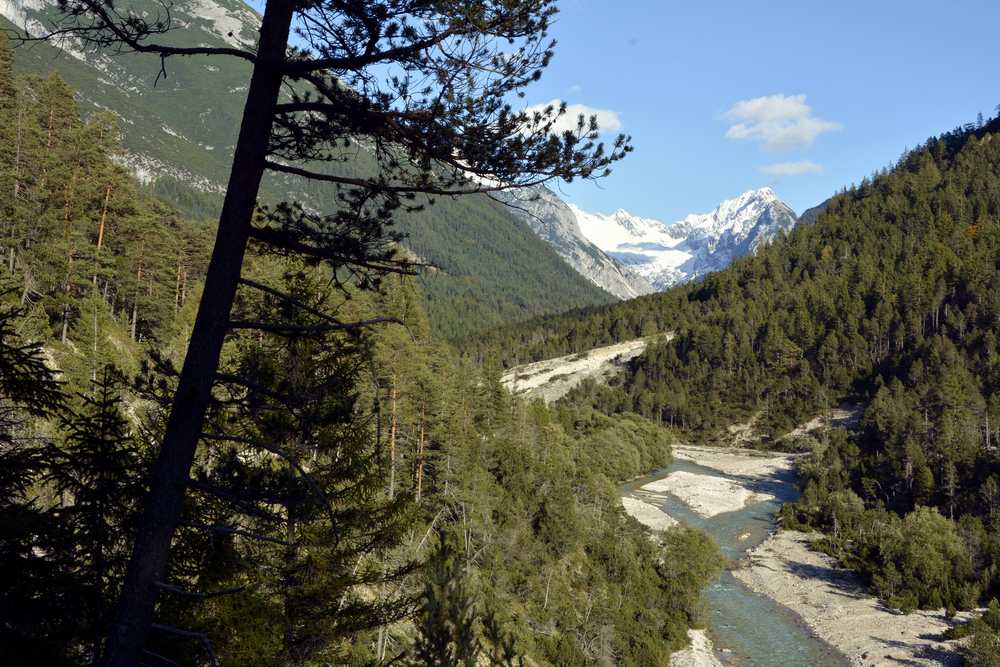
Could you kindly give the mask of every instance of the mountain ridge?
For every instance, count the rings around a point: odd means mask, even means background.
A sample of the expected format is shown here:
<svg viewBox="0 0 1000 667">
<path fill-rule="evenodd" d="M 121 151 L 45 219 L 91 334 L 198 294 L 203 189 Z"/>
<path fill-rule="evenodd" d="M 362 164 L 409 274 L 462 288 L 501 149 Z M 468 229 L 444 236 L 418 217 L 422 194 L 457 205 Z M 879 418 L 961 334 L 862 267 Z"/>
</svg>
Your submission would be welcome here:
<svg viewBox="0 0 1000 667">
<path fill-rule="evenodd" d="M 799 221 L 793 210 L 778 197 L 770 187 L 747 191 L 734 198 L 723 201 L 711 212 L 704 214 L 690 214 L 678 221 L 667 224 L 654 219 L 636 216 L 621 207 L 610 214 L 591 213 L 571 204 L 571 209 L 584 236 L 604 252 L 647 280 L 658 290 L 664 290 L 679 284 L 697 279 L 710 272 L 720 270 L 737 258 L 752 253 L 794 227 Z"/>
<path fill-rule="evenodd" d="M 623 263 L 607 254 L 583 234 L 572 205 L 567 203 L 546 186 L 537 186 L 524 192 L 506 191 L 499 193 L 499 198 L 511 206 L 513 211 L 542 239 L 551 245 L 562 258 L 579 273 L 596 285 L 620 299 L 628 299 L 654 292 L 655 288 L 648 280 Z"/>
</svg>

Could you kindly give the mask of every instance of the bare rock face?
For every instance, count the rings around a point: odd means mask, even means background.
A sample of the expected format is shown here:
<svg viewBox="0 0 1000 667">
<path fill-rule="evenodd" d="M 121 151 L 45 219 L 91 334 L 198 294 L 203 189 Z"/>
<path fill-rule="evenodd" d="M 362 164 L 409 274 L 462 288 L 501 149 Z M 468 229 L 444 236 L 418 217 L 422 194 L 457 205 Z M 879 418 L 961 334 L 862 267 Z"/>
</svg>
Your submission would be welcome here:
<svg viewBox="0 0 1000 667">
<path fill-rule="evenodd" d="M 650 282 L 623 263 L 610 256 L 586 237 L 582 232 L 572 208 L 548 188 L 539 186 L 528 190 L 503 192 L 500 198 L 510 206 L 512 212 L 526 222 L 537 235 L 551 245 L 562 258 L 579 273 L 599 287 L 621 299 L 628 299 L 656 291 Z"/>
</svg>

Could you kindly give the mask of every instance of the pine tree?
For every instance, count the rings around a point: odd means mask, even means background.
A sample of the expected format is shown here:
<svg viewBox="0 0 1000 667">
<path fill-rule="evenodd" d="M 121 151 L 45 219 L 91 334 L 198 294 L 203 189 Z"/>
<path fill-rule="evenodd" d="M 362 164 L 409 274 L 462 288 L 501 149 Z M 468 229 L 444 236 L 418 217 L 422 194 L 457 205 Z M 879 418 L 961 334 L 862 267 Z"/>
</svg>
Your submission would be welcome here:
<svg viewBox="0 0 1000 667">
<path fill-rule="evenodd" d="M 48 510 L 48 504 L 36 491 L 47 469 L 43 434 L 38 421 L 58 416 L 64 407 L 64 397 L 54 372 L 47 367 L 39 343 L 26 344 L 18 340 L 15 330 L 23 311 L 6 307 L 0 310 L 0 609 L 4 610 L 0 631 L 0 642 L 4 647 L 5 659 L 14 664 L 29 660 L 55 665 L 70 664 L 70 642 L 79 619 L 72 602 L 73 583 L 53 554 L 54 548 L 63 543 L 65 536 L 61 526 Z"/>
<path fill-rule="evenodd" d="M 236 304 L 240 315 L 278 333 L 241 336 L 221 380 L 227 397 L 213 413 L 207 438 L 220 449 L 199 480 L 198 489 L 238 500 L 232 509 L 257 508 L 237 521 L 260 539 L 248 538 L 243 549 L 252 550 L 255 570 L 263 563 L 279 575 L 258 582 L 276 608 L 283 665 L 303 665 L 344 659 L 352 637 L 400 618 L 413 603 L 396 582 L 412 568 L 408 562 L 392 556 L 408 519 L 407 496 L 386 499 L 383 486 L 384 472 L 368 418 L 358 405 L 359 374 L 369 365 L 369 343 L 364 336 L 333 331 L 319 336 L 310 332 L 329 318 L 331 291 L 323 285 L 323 270 L 288 264 L 279 291 L 253 280 L 257 293 Z M 371 588 L 385 592 L 388 586 L 401 592 L 371 596 Z"/>
<path fill-rule="evenodd" d="M 1 34 L 0 39 L 0 203 L 0 234 L 9 254 L 14 251 L 14 227 L 15 177 L 14 168 L 18 143 L 18 92 L 13 70 L 13 55 L 6 34 Z"/>
<path fill-rule="evenodd" d="M 452 544 L 445 535 L 441 533 L 435 552 L 425 566 L 425 583 L 421 601 L 421 608 L 416 621 L 418 637 L 414 647 L 414 664 L 441 667 L 475 667 L 482 649 L 477 630 L 476 601 L 469 586 L 468 577 L 456 555 Z"/>
<path fill-rule="evenodd" d="M 70 0 L 59 5 L 63 17 L 42 40 L 69 34 L 89 45 L 117 47 L 161 56 L 196 55 L 236 58 L 253 64 L 244 113 L 205 287 L 157 465 L 109 647 L 108 665 L 136 664 L 153 619 L 157 595 L 153 583 L 163 576 L 212 391 L 249 242 L 331 265 L 334 277 L 352 275 L 363 285 L 372 287 L 385 272 L 412 271 L 412 263 L 396 260 L 390 224 L 395 211 L 422 209 L 428 196 L 483 194 L 493 189 L 534 185 L 556 178 L 598 178 L 631 150 L 627 137 L 619 136 L 609 151 L 600 143 L 596 118 L 579 118 L 574 132 L 552 133 L 566 105 L 552 106 L 533 114 L 512 112 L 507 102 L 540 76 L 552 55 L 546 31 L 553 12 L 552 0 L 495 0 L 474 6 L 429 4 L 419 0 L 394 0 L 388 9 L 360 1 L 297 4 L 288 0 L 268 0 L 264 8 L 257 49 L 178 47 L 153 41 L 172 27 L 167 19 L 152 18 L 129 8 L 112 8 L 103 0 Z M 321 215 L 290 203 L 272 207 L 255 225 L 258 191 L 265 170 L 336 185 L 337 211 Z M 337 164 L 359 144 L 376 146 L 377 173 L 360 178 L 311 169 L 317 163 Z M 299 35 L 303 41 L 290 50 L 289 37 L 296 20 L 317 27 Z M 286 101 L 279 98 L 285 84 L 309 86 Z M 410 90 L 416 79 L 430 83 L 427 91 Z"/>
<path fill-rule="evenodd" d="M 106 367 L 94 383 L 92 392 L 81 395 L 82 407 L 63 420 L 64 442 L 49 446 L 47 480 L 63 500 L 53 513 L 68 533 L 68 541 L 59 557 L 67 571 L 73 573 L 81 588 L 81 618 L 84 624 L 83 632 L 91 664 L 98 664 L 102 658 L 104 641 L 129 548 L 138 503 L 144 488 L 142 457 L 121 409 L 120 378 L 114 368 Z"/>
</svg>

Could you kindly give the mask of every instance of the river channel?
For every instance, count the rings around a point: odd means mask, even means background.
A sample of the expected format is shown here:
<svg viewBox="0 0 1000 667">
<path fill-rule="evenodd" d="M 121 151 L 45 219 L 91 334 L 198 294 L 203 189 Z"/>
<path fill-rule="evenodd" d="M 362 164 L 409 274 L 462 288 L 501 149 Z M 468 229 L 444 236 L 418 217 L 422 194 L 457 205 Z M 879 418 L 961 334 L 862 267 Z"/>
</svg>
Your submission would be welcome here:
<svg viewBox="0 0 1000 667">
<path fill-rule="evenodd" d="M 765 596 L 752 591 L 727 571 L 705 589 L 705 597 L 708 613 L 708 632 L 715 645 L 720 660 L 728 664 L 758 667 L 830 667 L 846 664 L 844 657 L 813 635 L 794 613 Z M 753 503 L 741 509 L 706 518 L 694 513 L 680 500 L 668 494 L 655 501 L 662 510 L 680 522 L 703 531 L 713 538 L 727 558 L 736 561 L 744 557 L 747 550 L 761 544 L 776 527 L 776 517 L 782 503 L 795 499 L 798 494 L 791 471 L 782 471 L 761 483 L 767 488 L 757 488 L 775 496 L 775 500 Z M 621 488 L 622 495 L 630 495 L 651 503 L 649 496 L 636 492 L 640 487 L 678 471 L 742 481 L 716 470 L 685 460 L 677 460 L 671 465 L 649 476 L 631 481 Z"/>
</svg>

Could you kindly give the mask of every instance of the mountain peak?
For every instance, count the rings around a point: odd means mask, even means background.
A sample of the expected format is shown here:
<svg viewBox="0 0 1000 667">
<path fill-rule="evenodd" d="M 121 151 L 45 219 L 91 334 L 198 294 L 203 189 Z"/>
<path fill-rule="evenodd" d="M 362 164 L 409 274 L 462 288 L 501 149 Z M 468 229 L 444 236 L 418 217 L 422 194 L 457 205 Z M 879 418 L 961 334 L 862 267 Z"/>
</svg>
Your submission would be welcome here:
<svg viewBox="0 0 1000 667">
<path fill-rule="evenodd" d="M 608 215 L 592 214 L 570 205 L 584 236 L 609 255 L 628 265 L 660 290 L 722 268 L 735 258 L 753 252 L 796 224 L 795 215 L 769 186 L 744 192 L 734 198 L 725 200 L 709 213 L 691 214 L 676 222 L 668 225 L 655 220 L 638 217 L 621 208 Z"/>
<path fill-rule="evenodd" d="M 749 194 L 756 198 L 771 201 L 775 201 L 779 199 L 771 187 L 765 186 L 766 187 L 759 188 L 755 190 L 751 190 L 744 194 Z"/>
<path fill-rule="evenodd" d="M 550 244 L 558 255 L 579 273 L 596 285 L 621 299 L 626 299 L 656 291 L 650 283 L 617 260 L 609 256 L 583 234 L 578 221 L 587 214 L 574 205 L 563 201 L 550 189 L 541 186 L 528 190 L 529 195 L 519 202 L 519 207 L 513 211 L 541 238 Z M 620 224 L 625 225 L 630 215 L 623 211 L 615 211 L 625 216 Z M 511 197 L 510 193 L 502 193 L 498 195 L 502 200 Z M 538 195 L 534 199 L 531 194 Z"/>
</svg>

